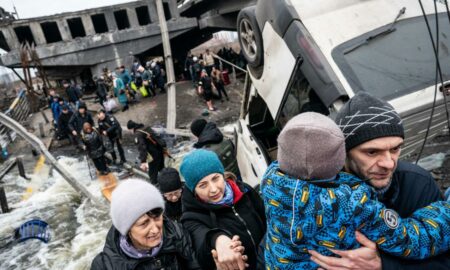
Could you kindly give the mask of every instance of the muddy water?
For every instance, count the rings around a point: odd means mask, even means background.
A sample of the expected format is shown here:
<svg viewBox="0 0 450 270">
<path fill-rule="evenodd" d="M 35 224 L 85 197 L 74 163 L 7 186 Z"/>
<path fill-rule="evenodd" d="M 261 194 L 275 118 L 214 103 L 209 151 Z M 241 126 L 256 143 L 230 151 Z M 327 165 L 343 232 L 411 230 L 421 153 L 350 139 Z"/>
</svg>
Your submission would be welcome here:
<svg viewBox="0 0 450 270">
<path fill-rule="evenodd" d="M 108 212 L 107 203 L 103 206 L 94 205 L 89 201 L 80 197 L 63 179 L 58 173 L 44 166 L 41 170 L 31 177 L 31 181 L 24 179 L 13 174 L 9 175 L 3 180 L 7 183 L 5 187 L 10 207 L 14 209 L 9 213 L 0 215 L 0 269 L 89 269 L 92 259 L 103 247 L 106 234 L 111 224 Z M 12 237 L 15 228 L 19 227 L 24 222 L 37 217 L 47 222 L 51 229 L 51 241 L 47 244 L 43 243 L 38 240 L 29 240 L 22 243 L 14 243 Z M 73 158 L 63 158 L 59 160 L 74 176 L 100 198 L 100 189 L 97 181 L 91 181 L 86 161 Z M 28 199 L 23 201 L 24 191 L 31 186 L 35 187 L 35 191 Z"/>
</svg>

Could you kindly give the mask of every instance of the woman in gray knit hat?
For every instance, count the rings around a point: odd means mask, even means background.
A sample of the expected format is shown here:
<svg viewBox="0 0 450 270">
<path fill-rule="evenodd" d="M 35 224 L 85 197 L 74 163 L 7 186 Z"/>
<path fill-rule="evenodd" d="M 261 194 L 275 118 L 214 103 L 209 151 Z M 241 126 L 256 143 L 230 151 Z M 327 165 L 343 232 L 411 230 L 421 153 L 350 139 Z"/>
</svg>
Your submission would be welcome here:
<svg viewBox="0 0 450 270">
<path fill-rule="evenodd" d="M 145 181 L 136 179 L 129 179 L 121 183 L 112 194 L 110 213 L 113 225 L 108 233 L 103 251 L 95 257 L 90 269 L 106 269 L 111 270 L 130 269 L 201 269 L 198 265 L 193 252 L 189 235 L 180 225 L 173 222 L 164 216 L 164 199 L 156 187 Z"/>
</svg>

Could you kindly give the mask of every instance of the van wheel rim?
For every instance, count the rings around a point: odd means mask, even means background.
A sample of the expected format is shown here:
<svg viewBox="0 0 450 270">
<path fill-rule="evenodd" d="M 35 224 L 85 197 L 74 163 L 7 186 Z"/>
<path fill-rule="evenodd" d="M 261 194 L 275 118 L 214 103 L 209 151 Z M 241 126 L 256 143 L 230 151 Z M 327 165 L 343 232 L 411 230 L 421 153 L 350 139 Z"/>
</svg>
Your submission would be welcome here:
<svg viewBox="0 0 450 270">
<path fill-rule="evenodd" d="M 240 30 L 240 39 L 243 49 L 248 57 L 250 61 L 254 61 L 258 52 L 258 48 L 257 47 L 253 29 L 249 20 L 244 18 L 241 22 L 239 32 Z"/>
</svg>

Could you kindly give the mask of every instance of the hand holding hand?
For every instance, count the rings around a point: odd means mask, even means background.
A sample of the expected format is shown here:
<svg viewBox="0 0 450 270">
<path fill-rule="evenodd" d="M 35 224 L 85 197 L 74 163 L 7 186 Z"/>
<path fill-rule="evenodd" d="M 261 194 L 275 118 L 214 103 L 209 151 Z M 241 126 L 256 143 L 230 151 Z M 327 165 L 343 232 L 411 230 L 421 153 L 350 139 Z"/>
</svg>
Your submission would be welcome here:
<svg viewBox="0 0 450 270">
<path fill-rule="evenodd" d="M 216 243 L 216 249 L 212 251 L 212 255 L 216 264 L 217 269 L 224 270 L 237 270 L 235 269 L 244 270 L 248 266 L 245 262 L 247 256 L 233 250 L 236 246 L 237 242 L 235 237 L 233 237 L 234 241 L 227 236 L 222 235 L 217 238 Z"/>
<path fill-rule="evenodd" d="M 142 162 L 140 166 L 141 170 L 145 171 L 148 171 L 148 165 L 145 161 L 143 164 Z"/>
</svg>

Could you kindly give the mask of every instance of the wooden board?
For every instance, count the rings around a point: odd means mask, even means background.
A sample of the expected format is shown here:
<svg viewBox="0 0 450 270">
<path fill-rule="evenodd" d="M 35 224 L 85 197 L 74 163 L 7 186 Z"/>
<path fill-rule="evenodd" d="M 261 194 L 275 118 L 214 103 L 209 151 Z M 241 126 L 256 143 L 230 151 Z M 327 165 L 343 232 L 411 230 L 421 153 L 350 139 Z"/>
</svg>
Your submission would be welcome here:
<svg viewBox="0 0 450 270">
<path fill-rule="evenodd" d="M 106 174 L 108 175 L 98 175 L 98 178 L 102 185 L 101 191 L 104 197 L 110 202 L 111 202 L 111 196 L 113 191 L 117 185 L 118 183 L 116 178 L 114 174 L 110 173 Z"/>
</svg>

